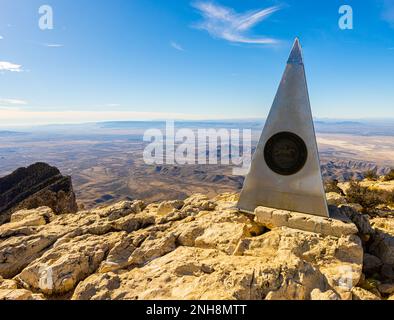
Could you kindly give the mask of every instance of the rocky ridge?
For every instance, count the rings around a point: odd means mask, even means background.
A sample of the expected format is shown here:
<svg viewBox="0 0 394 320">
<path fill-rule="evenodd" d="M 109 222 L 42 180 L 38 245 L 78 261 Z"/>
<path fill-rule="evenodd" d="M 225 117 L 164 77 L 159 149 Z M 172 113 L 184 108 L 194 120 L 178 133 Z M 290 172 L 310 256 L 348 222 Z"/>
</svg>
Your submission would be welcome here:
<svg viewBox="0 0 394 320">
<path fill-rule="evenodd" d="M 304 218 L 295 213 L 275 212 L 275 223 L 250 215 L 240 213 L 234 208 L 238 199 L 238 194 L 224 194 L 211 199 L 199 193 L 183 201 L 170 201 L 147 205 L 141 201 L 125 201 L 109 206 L 71 214 L 56 215 L 52 209 L 45 207 L 12 213 L 10 222 L 0 226 L 0 299 L 18 300 L 59 299 L 85 300 L 90 299 L 242 299 L 269 300 L 288 299 L 293 300 L 310 299 L 315 300 L 394 299 L 394 220 L 387 218 L 371 218 L 357 211 L 357 207 L 345 203 L 330 208 L 344 219 L 327 219 L 319 229 L 315 226 L 320 223 L 310 219 L 307 231 L 298 223 Z"/>
<path fill-rule="evenodd" d="M 0 225 L 9 221 L 12 213 L 22 209 L 33 209 L 42 206 L 50 207 L 56 214 L 73 213 L 78 210 L 72 185 L 71 177 L 62 175 L 56 167 L 52 167 L 44 163 L 37 163 L 25 168 L 20 168 L 7 176 L 0 178 Z"/>
</svg>

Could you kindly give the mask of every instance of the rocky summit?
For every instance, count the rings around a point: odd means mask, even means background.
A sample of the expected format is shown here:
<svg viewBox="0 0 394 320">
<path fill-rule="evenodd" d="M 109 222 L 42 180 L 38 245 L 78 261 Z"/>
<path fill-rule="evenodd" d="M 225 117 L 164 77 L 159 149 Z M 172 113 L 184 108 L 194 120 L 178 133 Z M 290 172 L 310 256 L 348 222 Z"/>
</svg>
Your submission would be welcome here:
<svg viewBox="0 0 394 320">
<path fill-rule="evenodd" d="M 52 167 L 44 163 L 37 163 L 25 168 L 20 168 L 9 175 L 0 179 L 0 225 L 9 221 L 12 213 L 22 209 L 31 209 L 43 206 L 48 206 L 57 214 L 77 212 L 77 206 L 70 177 L 61 175 L 60 171 L 56 167 Z"/>
<path fill-rule="evenodd" d="M 125 201 L 91 210 L 59 215 L 48 207 L 17 211 L 12 214 L 9 222 L 0 226 L 0 299 L 19 300 L 66 299 L 78 300 L 127 299 L 196 299 L 311 300 L 394 299 L 394 219 L 378 217 L 371 219 L 351 206 L 330 207 L 338 219 L 304 218 L 301 214 L 258 208 L 256 215 L 243 214 L 234 209 L 238 199 L 238 194 L 224 194 L 211 199 L 199 193 L 184 200 L 170 201 L 148 205 L 141 201 Z"/>
</svg>

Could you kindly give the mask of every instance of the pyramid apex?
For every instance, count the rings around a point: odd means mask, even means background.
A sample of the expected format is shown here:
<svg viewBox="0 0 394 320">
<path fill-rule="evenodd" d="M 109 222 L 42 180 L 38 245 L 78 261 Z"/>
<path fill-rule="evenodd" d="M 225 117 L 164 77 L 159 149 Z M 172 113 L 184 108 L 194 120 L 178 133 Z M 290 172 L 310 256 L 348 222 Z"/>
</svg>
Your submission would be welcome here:
<svg viewBox="0 0 394 320">
<path fill-rule="evenodd" d="M 302 48 L 301 47 L 300 41 L 298 37 L 296 37 L 288 60 L 288 64 L 303 64 Z"/>
</svg>

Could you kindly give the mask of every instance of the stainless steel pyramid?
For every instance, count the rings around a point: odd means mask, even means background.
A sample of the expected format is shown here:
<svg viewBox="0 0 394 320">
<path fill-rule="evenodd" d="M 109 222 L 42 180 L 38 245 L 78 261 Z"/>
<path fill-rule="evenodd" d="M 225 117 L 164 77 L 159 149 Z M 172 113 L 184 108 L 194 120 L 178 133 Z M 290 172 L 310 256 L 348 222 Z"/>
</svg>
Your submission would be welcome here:
<svg viewBox="0 0 394 320">
<path fill-rule="evenodd" d="M 260 140 L 253 158 L 250 171 L 246 178 L 238 205 L 239 210 L 253 213 L 256 207 L 261 206 L 299 212 L 314 215 L 327 217 L 329 216 L 321 172 L 315 132 L 309 98 L 301 46 L 298 39 L 296 39 L 289 58 L 286 68 Z"/>
</svg>

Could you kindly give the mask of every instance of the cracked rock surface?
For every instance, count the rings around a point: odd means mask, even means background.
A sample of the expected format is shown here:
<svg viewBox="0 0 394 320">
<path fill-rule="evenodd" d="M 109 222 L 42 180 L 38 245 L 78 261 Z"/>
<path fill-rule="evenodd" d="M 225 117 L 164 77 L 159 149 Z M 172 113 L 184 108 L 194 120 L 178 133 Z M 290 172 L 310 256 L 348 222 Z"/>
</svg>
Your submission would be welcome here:
<svg viewBox="0 0 394 320">
<path fill-rule="evenodd" d="M 47 207 L 13 213 L 9 223 L 0 226 L 0 299 L 23 299 L 28 300 L 51 299 L 193 299 L 251 299 L 262 300 L 299 299 L 328 300 L 371 298 L 371 293 L 357 286 L 363 281 L 364 245 L 357 232 L 339 232 L 336 225 L 327 221 L 327 230 L 334 230 L 333 234 L 310 232 L 284 226 L 267 226 L 261 223 L 253 216 L 240 213 L 234 208 L 239 197 L 235 194 L 225 194 L 209 200 L 205 195 L 197 194 L 183 201 L 168 201 L 163 203 L 146 205 L 141 201 L 125 201 L 106 207 L 70 214 L 56 215 Z M 384 266 L 391 262 L 390 257 L 383 252 L 391 243 L 387 236 L 389 226 L 376 220 L 379 236 L 373 238 L 375 251 Z M 383 289 L 390 295 L 392 290 L 387 284 Z"/>
</svg>

